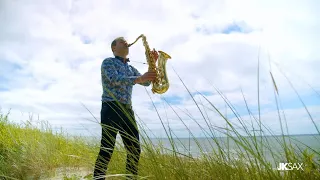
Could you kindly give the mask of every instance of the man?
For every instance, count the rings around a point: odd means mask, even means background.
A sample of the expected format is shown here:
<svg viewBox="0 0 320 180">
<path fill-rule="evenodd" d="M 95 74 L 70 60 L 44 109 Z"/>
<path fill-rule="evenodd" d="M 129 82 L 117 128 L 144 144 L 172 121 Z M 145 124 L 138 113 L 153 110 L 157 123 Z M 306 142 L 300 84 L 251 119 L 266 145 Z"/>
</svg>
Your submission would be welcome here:
<svg viewBox="0 0 320 180">
<path fill-rule="evenodd" d="M 127 57 L 129 50 L 128 44 L 122 36 L 112 41 L 111 48 L 115 57 L 106 58 L 102 63 L 101 68 L 101 74 L 103 91 L 102 98 L 102 105 L 100 115 L 101 115 L 102 135 L 100 150 L 95 164 L 94 175 L 94 179 L 105 179 L 108 164 L 111 158 L 116 140 L 117 133 L 119 132 L 125 146 L 127 153 L 126 169 L 127 173 L 134 175 L 127 177 L 132 177 L 138 174 L 138 163 L 141 151 L 139 139 L 139 133 L 133 111 L 131 105 L 132 104 L 131 99 L 133 85 L 138 84 L 145 86 L 149 86 L 156 76 L 156 72 L 146 72 L 145 74 L 141 75 L 137 69 L 128 64 L 129 60 Z M 158 59 L 158 53 L 153 49 L 152 56 L 156 59 Z"/>
</svg>

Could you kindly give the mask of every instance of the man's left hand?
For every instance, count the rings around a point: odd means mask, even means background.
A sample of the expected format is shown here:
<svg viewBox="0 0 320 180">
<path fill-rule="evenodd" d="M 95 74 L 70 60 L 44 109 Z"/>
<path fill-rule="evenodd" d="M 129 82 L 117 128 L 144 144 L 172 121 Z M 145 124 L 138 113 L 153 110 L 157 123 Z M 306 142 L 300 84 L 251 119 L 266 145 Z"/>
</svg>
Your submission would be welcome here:
<svg viewBox="0 0 320 180">
<path fill-rule="evenodd" d="M 157 51 L 154 49 L 151 51 L 152 56 L 155 61 L 156 62 L 159 56 Z"/>
</svg>

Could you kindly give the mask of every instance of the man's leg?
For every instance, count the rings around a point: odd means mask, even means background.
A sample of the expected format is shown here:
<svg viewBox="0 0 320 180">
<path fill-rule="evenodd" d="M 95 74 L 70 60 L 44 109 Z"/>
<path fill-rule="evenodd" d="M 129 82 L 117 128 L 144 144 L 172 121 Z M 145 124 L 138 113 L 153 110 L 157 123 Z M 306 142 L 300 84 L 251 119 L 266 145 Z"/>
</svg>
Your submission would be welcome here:
<svg viewBox="0 0 320 180">
<path fill-rule="evenodd" d="M 115 127 L 113 122 L 110 116 L 110 108 L 106 107 L 102 107 L 101 113 L 101 117 L 102 135 L 100 149 L 98 156 L 96 160 L 94 171 L 94 179 L 105 179 L 105 177 L 108 165 L 112 156 L 113 151 L 115 144 L 117 134 L 118 130 Z"/>
<path fill-rule="evenodd" d="M 125 118 L 124 117 L 125 121 L 122 121 L 122 127 L 119 131 L 124 144 L 127 152 L 127 156 L 126 169 L 127 173 L 130 173 L 134 175 L 138 175 L 138 164 L 140 157 L 141 149 L 139 139 L 139 134 L 137 125 L 135 120 L 133 111 L 129 109 L 129 113 L 131 113 L 131 118 Z"/>
</svg>

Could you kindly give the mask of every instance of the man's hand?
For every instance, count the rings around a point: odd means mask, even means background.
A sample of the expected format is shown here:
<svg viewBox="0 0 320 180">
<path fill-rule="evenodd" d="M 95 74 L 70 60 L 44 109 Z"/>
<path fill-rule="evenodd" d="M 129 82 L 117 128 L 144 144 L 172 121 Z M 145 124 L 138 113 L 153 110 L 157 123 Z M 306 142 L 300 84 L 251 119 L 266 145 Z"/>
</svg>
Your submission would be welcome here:
<svg viewBox="0 0 320 180">
<path fill-rule="evenodd" d="M 153 72 L 147 72 L 145 73 L 141 76 L 135 80 L 135 83 L 144 83 L 148 81 L 154 81 L 156 78 L 156 72 L 152 71 Z"/>
<path fill-rule="evenodd" d="M 153 58 L 154 60 L 155 58 L 155 62 L 156 62 L 159 56 L 157 51 L 154 49 L 151 51 L 151 54 Z"/>
</svg>

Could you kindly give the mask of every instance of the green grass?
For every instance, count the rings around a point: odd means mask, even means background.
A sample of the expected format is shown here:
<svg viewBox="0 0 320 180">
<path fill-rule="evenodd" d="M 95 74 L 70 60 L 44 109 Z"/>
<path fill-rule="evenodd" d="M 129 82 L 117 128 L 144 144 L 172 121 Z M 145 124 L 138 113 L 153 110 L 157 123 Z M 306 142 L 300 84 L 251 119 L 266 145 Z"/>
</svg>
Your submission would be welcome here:
<svg viewBox="0 0 320 180">
<path fill-rule="evenodd" d="M 231 110 L 237 119 L 237 125 L 229 120 L 225 114 L 204 96 L 203 97 L 212 110 L 219 114 L 226 127 L 217 127 L 213 125 L 205 110 L 201 109 L 202 103 L 195 100 L 188 88 L 184 86 L 201 114 L 205 124 L 199 124 L 189 113 L 185 112 L 202 130 L 207 139 L 211 152 L 207 153 L 205 149 L 200 145 L 200 139 L 195 137 L 176 109 L 168 104 L 171 109 L 185 126 L 190 135 L 190 140 L 194 142 L 200 150 L 200 157 L 193 157 L 182 151 L 178 151 L 179 140 L 171 129 L 165 125 L 164 118 L 157 114 L 172 147 L 168 149 L 160 144 L 156 146 L 151 143 L 151 139 L 147 135 L 147 127 L 140 126 L 142 149 L 141 159 L 139 165 L 139 175 L 141 179 L 199 179 L 203 180 L 210 179 L 289 179 L 320 179 L 320 149 L 313 148 L 308 146 L 296 146 L 296 140 L 290 136 L 285 136 L 284 126 L 287 122 L 281 112 L 278 89 L 271 71 L 270 73 L 274 88 L 274 95 L 278 109 L 278 118 L 281 124 L 282 136 L 272 136 L 273 140 L 264 135 L 273 133 L 269 128 L 264 126 L 260 116 L 260 103 L 258 103 L 259 109 L 258 117 L 254 116 L 247 105 L 248 114 L 252 121 L 251 125 L 244 121 L 228 99 L 214 86 L 215 91 L 224 99 L 229 110 Z M 84 137 L 70 137 L 66 132 L 54 133 L 48 123 L 42 123 L 40 129 L 32 125 L 32 119 L 24 124 L 16 124 L 8 120 L 8 115 L 1 114 L 0 119 L 0 177 L 7 179 L 43 179 L 55 176 L 58 169 L 62 179 L 90 179 L 93 168 L 99 149 L 100 142 L 89 144 Z M 109 166 L 108 175 L 111 179 L 120 179 L 125 173 L 126 150 L 119 143 L 114 152 Z M 266 153 L 270 153 L 275 163 L 284 162 L 303 163 L 303 170 L 281 171 L 276 170 L 266 158 Z M 250 130 L 254 120 L 259 126 L 259 133 Z M 317 131 L 318 128 L 307 108 L 301 101 Z M 216 137 L 217 132 L 224 134 L 226 141 L 220 141 L 221 139 Z M 319 130 L 314 140 L 320 142 Z M 243 94 L 244 101 L 247 106 L 246 98 Z M 236 148 L 230 149 L 232 143 Z M 84 175 L 79 171 L 87 171 Z M 185 147 L 186 152 L 189 147 Z"/>
<path fill-rule="evenodd" d="M 287 162 L 295 162 L 304 163 L 304 171 L 297 170 L 282 172 L 274 170 L 261 154 L 262 150 L 259 146 L 258 139 L 262 139 L 265 148 L 272 152 L 272 147 L 268 147 L 268 143 L 262 138 L 238 137 L 230 136 L 229 139 L 235 141 L 239 147 L 237 151 L 239 158 L 230 158 L 231 154 L 223 149 L 227 147 L 219 141 L 212 138 L 212 143 L 222 149 L 214 148 L 211 154 L 203 154 L 197 158 L 192 158 L 187 155 L 174 151 L 169 152 L 162 146 L 152 146 L 148 138 L 144 138 L 142 141 L 144 145 L 139 170 L 139 175 L 148 179 L 315 179 L 320 178 L 319 166 L 314 160 L 312 156 L 319 155 L 319 150 L 310 149 L 298 153 L 292 148 L 288 142 L 284 143 L 278 139 L 286 153 Z M 88 144 L 85 139 L 80 137 L 74 138 L 69 137 L 64 133 L 53 133 L 47 125 L 40 129 L 34 128 L 29 123 L 25 125 L 20 125 L 9 123 L 7 116 L 2 115 L 0 119 L 0 175 L 9 179 L 42 179 L 48 177 L 53 176 L 58 168 L 75 168 L 72 174 L 70 170 L 65 171 L 64 179 L 77 179 L 84 178 L 85 175 L 79 176 L 76 168 L 82 168 L 91 173 L 98 150 L 98 144 Z M 117 146 L 109 166 L 108 175 L 114 175 L 123 176 L 124 172 L 126 154 L 123 146 Z M 176 148 L 177 144 L 172 143 L 172 149 Z M 280 158 L 276 156 L 277 152 L 273 152 L 274 158 Z M 197 142 L 198 138 L 192 139 Z M 120 179 L 117 176 L 113 179 Z M 90 179 L 89 172 L 87 178 Z"/>
</svg>

